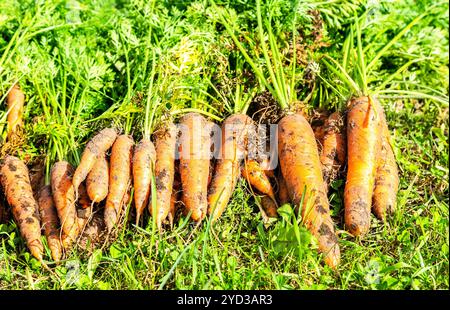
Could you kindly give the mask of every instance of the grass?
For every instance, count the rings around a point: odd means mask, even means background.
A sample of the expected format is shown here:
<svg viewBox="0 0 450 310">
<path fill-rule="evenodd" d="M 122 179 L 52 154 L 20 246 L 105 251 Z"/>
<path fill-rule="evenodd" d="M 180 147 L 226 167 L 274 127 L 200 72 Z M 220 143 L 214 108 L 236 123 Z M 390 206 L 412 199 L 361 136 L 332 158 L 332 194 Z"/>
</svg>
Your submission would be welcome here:
<svg viewBox="0 0 450 310">
<path fill-rule="evenodd" d="M 280 96 L 331 109 L 342 108 L 350 93 L 343 93 L 344 80 L 322 63 L 324 54 L 340 61 L 364 53 L 366 63 L 377 58 L 363 77 L 365 87 L 376 90 L 385 109 L 392 134 L 401 178 L 397 213 L 383 225 L 373 218 L 371 232 L 362 239 L 350 237 L 343 228 L 343 179 L 334 182 L 330 200 L 341 244 L 342 262 L 336 273 L 325 266 L 309 234 L 298 222 L 289 205 L 282 206 L 279 219 L 265 223 L 245 182 L 240 181 L 222 218 L 213 228 L 207 220 L 199 227 L 182 217 L 173 229 L 159 234 L 151 227 L 135 227 L 131 220 L 115 239 L 89 253 L 76 250 L 59 265 L 49 264 L 53 272 L 46 271 L 28 252 L 13 221 L 0 225 L 0 289 L 383 289 L 448 289 L 449 285 L 448 82 L 448 4 L 439 4 L 431 8 L 426 0 L 410 3 L 343 1 L 305 1 L 295 6 L 297 15 L 291 13 L 291 1 L 273 0 L 258 9 L 271 12 L 273 39 L 266 41 L 280 51 L 277 55 L 258 49 L 265 30 L 258 28 L 254 1 L 229 1 L 226 21 L 234 24 L 233 30 L 243 49 L 249 51 L 254 67 L 247 63 L 209 1 L 179 1 L 174 5 L 158 1 L 123 1 L 101 0 L 84 3 L 73 1 L 7 1 L 0 3 L 0 98 L 17 78 L 27 94 L 25 140 L 11 149 L 31 166 L 44 159 L 47 171 L 54 161 L 65 158 L 75 165 L 87 139 L 100 128 L 113 125 L 129 132 L 136 138 L 150 134 L 162 120 L 195 109 L 218 121 L 241 106 L 252 105 L 251 96 L 265 92 L 272 79 L 265 61 L 276 58 L 275 71 L 288 77 Z M 359 48 L 347 58 L 344 43 L 357 19 L 365 14 L 367 18 L 353 33 L 361 32 Z M 429 8 L 426 15 L 394 42 L 397 33 L 424 11 L 423 7 Z M 0 104 L 0 137 L 4 137 L 4 107 Z M 290 48 L 293 29 L 297 29 L 295 59 Z M 317 10 L 323 24 L 320 28 L 314 14 L 312 10 Z M 351 72 L 351 60 L 343 67 Z M 215 1 L 222 11 L 225 2 Z"/>
</svg>

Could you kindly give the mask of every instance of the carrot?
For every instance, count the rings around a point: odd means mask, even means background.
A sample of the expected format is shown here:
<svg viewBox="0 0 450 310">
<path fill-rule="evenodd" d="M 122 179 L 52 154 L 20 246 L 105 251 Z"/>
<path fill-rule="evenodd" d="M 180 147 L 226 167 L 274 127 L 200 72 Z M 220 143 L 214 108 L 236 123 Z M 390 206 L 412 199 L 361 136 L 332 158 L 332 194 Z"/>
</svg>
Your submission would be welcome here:
<svg viewBox="0 0 450 310">
<path fill-rule="evenodd" d="M 25 99 L 25 96 L 18 84 L 15 84 L 7 96 L 7 105 L 8 109 L 7 124 L 7 136 L 10 140 L 17 132 L 19 128 L 23 126 L 23 111 Z"/>
<path fill-rule="evenodd" d="M 246 160 L 242 169 L 242 176 L 246 179 L 249 184 L 261 193 L 266 195 L 270 197 L 271 199 L 275 201 L 275 197 L 274 192 L 272 186 L 268 177 L 265 173 L 260 164 L 255 160 Z"/>
<path fill-rule="evenodd" d="M 282 175 L 279 175 L 278 180 L 278 194 L 279 204 L 282 205 L 290 202 L 289 196 L 288 189 L 285 181 Z"/>
<path fill-rule="evenodd" d="M 6 156 L 1 165 L 0 172 L 0 181 L 3 187 L 6 198 L 8 203 L 11 207 L 13 216 L 20 230 L 21 235 L 25 240 L 32 255 L 40 261 L 42 261 L 43 251 L 43 246 L 41 242 L 41 234 L 39 212 L 39 208 L 37 203 L 33 196 L 32 188 L 30 183 L 28 170 L 24 162 L 13 156 Z"/>
<path fill-rule="evenodd" d="M 264 211 L 268 217 L 271 217 L 276 218 L 278 215 L 277 211 L 277 207 L 276 203 L 272 198 L 267 195 L 263 195 L 261 198 L 261 205 Z"/>
<path fill-rule="evenodd" d="M 270 178 L 274 178 L 275 177 L 275 173 L 274 169 L 271 169 L 270 164 L 270 160 L 269 158 L 265 158 L 261 160 L 260 165 L 264 172 L 266 176 Z"/>
<path fill-rule="evenodd" d="M 63 248 L 68 249 L 72 242 L 76 240 L 79 232 L 77 220 L 75 201 L 75 193 L 72 181 L 72 177 L 75 169 L 66 161 L 59 161 L 54 164 L 51 170 L 51 185 L 53 197 L 61 225 Z"/>
<path fill-rule="evenodd" d="M 283 118 L 278 125 L 278 150 L 282 174 L 285 180 L 289 193 L 290 198 L 295 205 L 301 208 L 301 216 L 306 226 L 317 239 L 319 249 L 325 256 L 325 261 L 331 268 L 336 268 L 340 261 L 340 252 L 337 238 L 335 234 L 334 225 L 330 215 L 328 198 L 325 191 L 317 145 L 313 131 L 311 127 L 304 117 L 299 114 L 291 114 Z M 302 205 L 299 204 L 303 201 Z"/>
<path fill-rule="evenodd" d="M 109 234 L 118 222 L 121 213 L 125 195 L 129 186 L 131 175 L 131 164 L 134 141 L 131 136 L 125 135 L 120 135 L 113 144 L 111 154 L 110 163 L 109 192 L 107 196 L 104 212 L 104 220 Z"/>
<path fill-rule="evenodd" d="M 156 187 L 156 210 L 152 210 L 152 204 L 150 204 L 150 212 L 155 218 L 158 229 L 161 231 L 162 223 L 167 217 L 170 211 L 170 204 L 172 193 L 175 169 L 175 157 L 177 134 L 177 127 L 172 122 L 164 126 L 165 128 L 156 132 L 156 141 L 155 145 L 156 153 L 155 171 Z"/>
<path fill-rule="evenodd" d="M 381 141 L 381 146 L 378 155 L 375 182 L 375 186 L 373 196 L 373 203 L 372 210 L 379 220 L 385 220 L 386 213 L 393 213 L 396 206 L 396 200 L 399 184 L 398 170 L 394 154 L 390 142 L 390 135 L 383 109 L 379 102 L 374 99 L 373 101 L 374 105 L 377 109 L 377 112 L 380 117 L 380 128 L 382 136 Z"/>
<path fill-rule="evenodd" d="M 104 154 L 97 158 L 94 165 L 91 170 L 87 176 L 86 181 L 87 193 L 92 202 L 97 203 L 101 202 L 106 198 L 108 194 L 109 182 L 109 163 Z"/>
<path fill-rule="evenodd" d="M 333 112 L 325 122 L 323 129 L 324 131 L 322 149 L 320 153 L 320 160 L 322 164 L 323 176 L 327 189 L 329 184 L 336 176 L 340 168 L 345 162 L 346 153 L 344 136 L 342 133 L 343 119 L 339 112 Z"/>
<path fill-rule="evenodd" d="M 347 119 L 347 139 L 348 165 L 346 182 L 344 192 L 345 222 L 347 228 L 354 236 L 366 234 L 370 227 L 370 216 L 376 168 L 377 156 L 380 140 L 379 120 L 373 105 L 369 97 L 362 97 L 349 101 Z"/>
<path fill-rule="evenodd" d="M 93 209 L 93 205 L 88 195 L 85 184 L 81 183 L 78 190 L 79 196 L 78 200 L 77 215 L 77 222 L 79 229 L 80 232 L 82 232 L 90 218 L 92 214 Z"/>
<path fill-rule="evenodd" d="M 240 174 L 240 165 L 246 154 L 249 136 L 253 122 L 251 118 L 243 114 L 235 114 L 228 117 L 222 124 L 222 137 L 221 158 L 217 161 L 214 175 L 209 188 L 208 197 L 208 203 L 209 207 L 208 212 L 211 216 L 212 222 L 215 222 L 221 215 L 225 209 L 234 190 Z"/>
<path fill-rule="evenodd" d="M 179 176 L 175 176 L 174 180 L 173 187 L 170 204 L 170 210 L 168 216 L 170 226 L 173 227 L 173 225 L 176 215 L 177 211 L 177 207 L 179 200 L 179 199 L 181 192 L 181 183 L 179 179 Z"/>
<path fill-rule="evenodd" d="M 111 147 L 115 140 L 117 136 L 117 134 L 115 130 L 111 128 L 107 128 L 102 130 L 89 141 L 86 146 L 84 151 L 80 162 L 74 174 L 73 178 L 73 182 L 74 188 L 78 189 L 81 182 L 85 180 L 89 172 L 91 171 L 97 160 L 99 158 L 104 155 L 107 150 Z"/>
<path fill-rule="evenodd" d="M 42 222 L 41 224 L 44 231 L 51 254 L 54 261 L 57 262 L 61 259 L 62 253 L 62 246 L 60 240 L 60 236 L 59 221 L 56 208 L 53 199 L 50 185 L 45 185 L 39 190 L 38 199 L 39 210 Z"/>
<path fill-rule="evenodd" d="M 132 165 L 134 190 L 134 197 L 136 212 L 136 225 L 138 225 L 141 216 L 145 208 L 148 204 L 151 186 L 151 180 L 155 163 L 156 152 L 153 143 L 148 139 L 144 137 L 134 149 Z"/>
<path fill-rule="evenodd" d="M 179 167 L 182 189 L 182 200 L 188 213 L 191 212 L 191 219 L 195 221 L 200 221 L 206 216 L 207 208 L 207 200 L 208 180 L 210 160 L 210 133 L 204 129 L 206 126 L 206 120 L 200 114 L 194 113 L 188 113 L 180 121 L 181 128 L 180 147 L 180 163 Z"/>
</svg>

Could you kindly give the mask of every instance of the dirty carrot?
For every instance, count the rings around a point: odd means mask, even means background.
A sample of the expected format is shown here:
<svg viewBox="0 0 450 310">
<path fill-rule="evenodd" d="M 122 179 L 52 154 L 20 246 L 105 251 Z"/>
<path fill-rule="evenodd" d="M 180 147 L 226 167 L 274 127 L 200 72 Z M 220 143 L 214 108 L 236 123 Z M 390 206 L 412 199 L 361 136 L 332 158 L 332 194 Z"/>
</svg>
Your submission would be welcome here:
<svg viewBox="0 0 450 310">
<path fill-rule="evenodd" d="M 41 232 L 38 205 L 34 198 L 29 178 L 29 172 L 24 162 L 13 156 L 6 156 L 1 165 L 0 172 L 0 180 L 8 203 L 11 207 L 13 216 L 22 236 L 25 240 L 29 250 L 34 257 L 41 261 L 43 256 L 43 246 L 41 242 Z"/>
<path fill-rule="evenodd" d="M 242 175 L 247 181 L 251 186 L 261 193 L 266 195 L 270 197 L 271 199 L 275 201 L 275 195 L 272 186 L 268 177 L 263 169 L 259 163 L 255 160 L 245 160 L 244 165 L 242 169 Z"/>
<path fill-rule="evenodd" d="M 91 170 L 87 176 L 86 181 L 87 193 L 92 202 L 97 203 L 101 202 L 106 198 L 108 194 L 109 184 L 109 163 L 104 154 L 97 158 L 95 163 Z"/>
<path fill-rule="evenodd" d="M 9 140 L 16 134 L 19 127 L 23 126 L 23 111 L 25 99 L 25 96 L 23 92 L 20 88 L 18 84 L 15 84 L 9 93 L 8 93 L 6 101 L 7 101 L 8 114 L 7 119 L 7 136 Z"/>
</svg>

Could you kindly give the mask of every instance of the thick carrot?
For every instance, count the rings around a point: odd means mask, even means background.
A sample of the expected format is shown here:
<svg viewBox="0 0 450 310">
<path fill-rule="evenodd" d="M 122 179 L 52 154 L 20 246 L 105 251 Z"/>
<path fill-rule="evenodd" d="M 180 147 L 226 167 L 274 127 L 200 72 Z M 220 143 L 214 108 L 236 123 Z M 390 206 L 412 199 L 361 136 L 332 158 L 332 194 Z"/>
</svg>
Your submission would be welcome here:
<svg viewBox="0 0 450 310">
<path fill-rule="evenodd" d="M 222 138 L 221 157 L 216 164 L 215 173 L 211 182 L 208 194 L 208 203 L 209 207 L 208 212 L 211 216 L 213 223 L 219 218 L 225 209 L 233 192 L 240 174 L 240 165 L 246 154 L 249 136 L 253 127 L 253 122 L 251 118 L 243 114 L 235 114 L 228 117 L 222 124 Z"/>
<path fill-rule="evenodd" d="M 109 163 L 104 154 L 97 158 L 95 163 L 88 175 L 86 179 L 86 183 L 87 191 L 89 197 L 94 203 L 98 203 L 102 201 L 106 198 L 108 194 L 109 184 Z"/>
<path fill-rule="evenodd" d="M 134 197 L 136 212 L 136 225 L 138 225 L 142 214 L 148 203 L 151 187 L 151 180 L 155 164 L 156 152 L 153 143 L 148 139 L 144 137 L 134 149 L 132 166 L 133 174 Z"/>
<path fill-rule="evenodd" d="M 278 183 L 278 194 L 279 204 L 282 205 L 288 203 L 289 203 L 290 200 L 287 186 L 285 181 L 282 175 L 280 174 L 277 179 Z"/>
<path fill-rule="evenodd" d="M 161 230 L 163 221 L 166 219 L 170 211 L 171 200 L 174 177 L 175 169 L 175 156 L 177 136 L 177 127 L 172 123 L 170 123 L 165 125 L 163 129 L 158 130 L 155 134 L 156 138 L 155 142 L 156 156 L 155 168 L 156 190 L 156 210 L 152 210 L 152 204 L 149 204 L 150 208 L 150 213 L 155 216 L 158 229 Z"/>
<path fill-rule="evenodd" d="M 75 202 L 75 191 L 72 182 L 72 177 L 75 169 L 66 161 L 59 161 L 54 164 L 51 170 L 51 185 L 53 197 L 61 225 L 63 248 L 68 249 L 71 244 L 76 240 L 79 232 L 77 220 L 77 216 Z"/>
<path fill-rule="evenodd" d="M 104 220 L 109 234 L 117 223 L 120 217 L 124 201 L 124 197 L 130 184 L 131 178 L 131 166 L 133 147 L 134 142 L 131 136 L 125 135 L 120 135 L 113 144 L 110 159 L 110 168 L 109 191 L 106 201 L 104 213 Z"/>
<path fill-rule="evenodd" d="M 84 151 L 80 162 L 74 174 L 73 178 L 73 182 L 74 188 L 78 189 L 81 182 L 85 180 L 89 172 L 91 171 L 97 160 L 99 158 L 104 155 L 107 150 L 111 147 L 115 140 L 117 136 L 117 134 L 115 130 L 111 128 L 107 128 L 102 130 L 89 141 L 86 146 Z"/>
<path fill-rule="evenodd" d="M 370 101 L 369 97 L 361 97 L 349 101 L 347 119 L 347 141 L 348 163 L 347 175 L 344 193 L 345 219 L 346 226 L 350 233 L 356 236 L 366 234 L 370 227 L 370 216 L 376 168 L 378 148 L 381 142 L 380 138 L 379 119 L 373 105 Z"/>
<path fill-rule="evenodd" d="M 323 176 L 327 189 L 329 184 L 336 176 L 340 168 L 345 162 L 346 151 L 345 144 L 345 138 L 342 132 L 343 119 L 339 112 L 333 112 L 325 122 L 323 129 L 324 130 L 324 134 L 322 142 L 322 149 L 320 153 L 320 159 L 322 164 Z"/>
<path fill-rule="evenodd" d="M 384 110 L 378 101 L 375 99 L 372 101 L 377 109 L 377 112 L 380 117 L 381 143 L 377 161 L 377 168 L 375 180 L 375 186 L 373 196 L 373 203 L 372 210 L 379 220 L 384 220 L 387 213 L 393 213 L 396 206 L 396 200 L 399 184 L 398 170 L 394 154 L 390 142 L 390 135 L 385 116 Z"/>
<path fill-rule="evenodd" d="M 179 143 L 180 145 L 180 163 L 179 167 L 182 189 L 182 200 L 188 213 L 191 212 L 191 219 L 195 221 L 200 221 L 206 216 L 207 208 L 207 200 L 208 180 L 210 161 L 210 133 L 206 129 L 206 120 L 200 114 L 194 113 L 188 113 L 180 120 L 181 135 Z"/>
<path fill-rule="evenodd" d="M 20 230 L 21 235 L 25 240 L 32 255 L 40 261 L 42 261 L 43 251 L 43 246 L 41 242 L 41 234 L 39 212 L 39 208 L 37 203 L 33 196 L 32 189 L 30 183 L 28 170 L 24 162 L 13 156 L 6 156 L 0 168 L 0 180 L 8 203 L 12 208 L 12 214 Z"/>
<path fill-rule="evenodd" d="M 59 221 L 56 208 L 54 203 L 50 185 L 44 185 L 40 190 L 38 196 L 38 202 L 42 228 L 47 239 L 47 242 L 53 259 L 56 263 L 61 259 L 62 253 L 62 246 L 60 240 L 60 236 Z"/>
<path fill-rule="evenodd" d="M 16 134 L 19 127 L 23 126 L 23 111 L 25 99 L 25 96 L 23 92 L 20 88 L 18 84 L 15 84 L 7 96 L 7 106 L 8 110 L 7 123 L 7 135 L 9 140 Z"/>
<path fill-rule="evenodd" d="M 317 238 L 319 249 L 325 256 L 325 261 L 331 268 L 336 268 L 340 261 L 340 252 L 337 238 L 335 234 L 334 225 L 330 215 L 328 198 L 325 191 L 317 145 L 313 131 L 311 127 L 304 117 L 298 114 L 291 114 L 283 118 L 278 125 L 278 150 L 282 174 L 285 180 L 289 193 L 290 198 L 295 205 L 301 208 L 301 213 L 303 221 L 312 234 Z M 302 205 L 299 204 L 303 201 Z"/>
<path fill-rule="evenodd" d="M 259 192 L 268 196 L 275 201 L 275 197 L 273 189 L 269 179 L 265 172 L 262 168 L 260 164 L 255 160 L 245 160 L 244 165 L 242 169 L 242 175 L 252 187 L 259 191 Z"/>
</svg>

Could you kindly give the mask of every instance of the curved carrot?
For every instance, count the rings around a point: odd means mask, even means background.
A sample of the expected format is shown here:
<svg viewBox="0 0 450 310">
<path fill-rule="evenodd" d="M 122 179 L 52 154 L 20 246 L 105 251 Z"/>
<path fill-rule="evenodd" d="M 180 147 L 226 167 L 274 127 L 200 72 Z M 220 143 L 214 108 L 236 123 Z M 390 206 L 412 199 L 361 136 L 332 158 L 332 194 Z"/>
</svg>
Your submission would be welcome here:
<svg viewBox="0 0 450 310">
<path fill-rule="evenodd" d="M 285 180 L 292 202 L 301 209 L 302 218 L 306 226 L 310 231 L 318 240 L 319 249 L 325 256 L 325 261 L 331 268 L 336 268 L 340 261 L 340 252 L 337 238 L 335 234 L 334 225 L 330 215 L 328 199 L 325 190 L 323 181 L 320 161 L 315 138 L 313 131 L 311 127 L 304 117 L 298 114 L 291 114 L 283 118 L 280 122 L 278 128 L 278 150 L 282 174 Z M 299 204 L 303 201 L 302 205 Z"/>
<path fill-rule="evenodd" d="M 394 154 L 390 142 L 390 135 L 385 116 L 384 110 L 378 101 L 374 99 L 373 102 L 377 110 L 377 112 L 380 117 L 380 129 L 382 134 L 381 141 L 381 145 L 378 156 L 374 190 L 373 197 L 373 203 L 372 210 L 379 220 L 385 220 L 386 213 L 393 213 L 396 206 L 396 201 L 399 184 L 398 170 Z"/>
<path fill-rule="evenodd" d="M 181 180 L 182 192 L 182 200 L 188 213 L 191 212 L 191 219 L 195 221 L 200 221 L 206 216 L 207 208 L 207 200 L 208 180 L 210 161 L 210 133 L 206 129 L 206 120 L 200 114 L 194 113 L 188 113 L 182 118 L 180 123 L 181 127 L 180 148 L 180 163 L 179 168 Z"/>
<path fill-rule="evenodd" d="M 40 261 L 42 261 L 43 251 L 43 246 L 41 242 L 41 234 L 39 212 L 39 208 L 37 203 L 33 196 L 32 189 L 30 183 L 28 170 L 24 162 L 13 156 L 6 156 L 0 168 L 0 179 L 8 203 L 12 209 L 12 213 L 22 236 L 25 240 L 28 248 L 33 256 Z"/>
<path fill-rule="evenodd" d="M 135 207 L 136 209 L 136 225 L 138 225 L 141 216 L 148 203 L 151 187 L 151 180 L 155 164 L 156 152 L 153 143 L 149 139 L 145 138 L 138 143 L 134 150 L 132 163 Z"/>
<path fill-rule="evenodd" d="M 273 189 L 269 179 L 265 172 L 257 161 L 253 160 L 246 160 L 242 169 L 242 176 L 247 180 L 249 184 L 261 193 L 266 195 L 270 197 L 271 199 L 275 201 L 275 197 Z"/>
<path fill-rule="evenodd" d="M 17 132 L 18 128 L 23 126 L 23 111 L 25 99 L 25 96 L 23 92 L 20 88 L 18 84 L 15 84 L 11 90 L 8 94 L 6 99 L 7 103 L 8 112 L 7 121 L 7 136 L 10 140 Z"/>
<path fill-rule="evenodd" d="M 71 244 L 75 241 L 79 233 L 75 202 L 75 193 L 72 181 L 72 177 L 75 169 L 66 161 L 59 161 L 54 164 L 51 170 L 51 185 L 53 197 L 61 225 L 63 248 L 68 249 Z"/>
<path fill-rule="evenodd" d="M 109 164 L 107 159 L 105 155 L 102 155 L 97 158 L 95 163 L 91 170 L 87 176 L 86 181 L 87 192 L 89 197 L 94 203 L 98 203 L 102 201 L 106 198 L 108 194 L 109 184 Z"/>
<path fill-rule="evenodd" d="M 246 115 L 242 114 L 235 114 L 228 117 L 222 124 L 222 135 L 221 158 L 217 161 L 215 171 L 208 193 L 208 203 L 209 207 L 208 212 L 212 217 L 212 222 L 215 222 L 221 215 L 225 209 L 233 192 L 240 174 L 240 165 L 246 154 L 249 136 L 253 123 L 252 119 Z"/>
<path fill-rule="evenodd" d="M 125 195 L 130 184 L 132 155 L 134 142 L 131 136 L 125 135 L 120 135 L 113 144 L 110 159 L 110 169 L 109 192 L 106 201 L 104 212 L 104 219 L 108 232 L 111 232 L 114 227 L 118 222 L 121 213 Z"/>
<path fill-rule="evenodd" d="M 38 196 L 38 202 L 42 228 L 47 239 L 47 242 L 53 259 L 56 263 L 61 259 L 62 253 L 62 246 L 60 240 L 60 236 L 59 221 L 56 208 L 53 199 L 50 185 L 44 185 L 40 190 Z"/>
<path fill-rule="evenodd" d="M 347 141 L 348 165 L 346 182 L 344 191 L 345 223 L 347 228 L 354 236 L 366 234 L 370 227 L 370 215 L 375 178 L 377 154 L 380 142 L 379 120 L 373 105 L 370 101 L 369 97 L 360 97 L 362 98 L 353 99 L 349 102 L 347 118 Z"/>
<path fill-rule="evenodd" d="M 115 140 L 117 136 L 117 134 L 115 130 L 111 128 L 107 128 L 102 130 L 89 141 L 86 146 L 79 164 L 74 174 L 73 178 L 73 182 L 74 188 L 78 189 L 81 182 L 85 180 L 89 172 L 91 171 L 97 160 L 99 158 L 111 147 Z"/>
<path fill-rule="evenodd" d="M 152 204 L 149 204 L 151 214 L 155 217 L 157 226 L 160 231 L 162 227 L 162 223 L 167 217 L 170 211 L 170 204 L 172 193 L 175 169 L 175 155 L 177 136 L 177 127 L 172 123 L 168 123 L 163 130 L 161 129 L 155 133 L 156 139 L 155 138 L 156 160 L 155 165 L 156 195 L 156 210 L 152 211 Z"/>
</svg>

